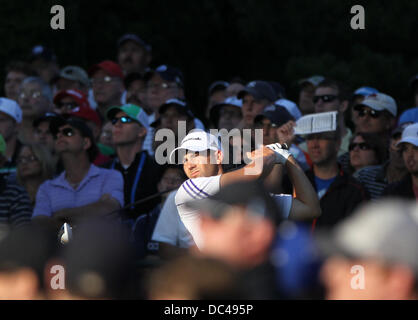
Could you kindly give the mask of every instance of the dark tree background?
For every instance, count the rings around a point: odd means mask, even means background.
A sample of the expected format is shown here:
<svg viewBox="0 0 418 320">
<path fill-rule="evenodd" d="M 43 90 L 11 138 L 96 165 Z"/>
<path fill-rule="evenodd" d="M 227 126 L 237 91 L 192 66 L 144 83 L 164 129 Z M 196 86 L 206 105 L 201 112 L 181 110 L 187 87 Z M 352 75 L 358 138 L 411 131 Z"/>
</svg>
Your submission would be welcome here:
<svg viewBox="0 0 418 320">
<path fill-rule="evenodd" d="M 196 110 L 202 112 L 207 96 L 207 88 L 212 81 L 238 76 L 247 81 L 261 79 L 281 82 L 286 87 L 288 98 L 296 99 L 296 84 L 298 79 L 315 74 L 333 77 L 346 82 L 353 89 L 363 85 L 372 86 L 395 97 L 401 109 L 410 107 L 408 80 L 418 72 L 417 48 L 418 12 L 418 1 L 365 1 L 307 0 L 281 1 L 277 0 L 171 1 L 152 0 L 132 1 L 114 0 L 92 1 L 56 0 L 8 1 L 0 0 L 0 36 L 2 43 L 0 50 L 0 67 L 2 71 L 9 60 L 26 57 L 32 46 L 42 44 L 54 48 L 61 66 L 76 64 L 85 68 L 104 59 L 115 59 L 117 38 L 128 31 L 136 33 L 153 46 L 153 67 L 164 63 L 180 67 L 185 74 L 186 94 Z M 359 3 L 366 9 L 366 30 L 352 30 L 350 26 L 350 7 Z M 55 4 L 64 5 L 66 30 L 51 30 L 50 25 L 50 7 Z"/>
</svg>

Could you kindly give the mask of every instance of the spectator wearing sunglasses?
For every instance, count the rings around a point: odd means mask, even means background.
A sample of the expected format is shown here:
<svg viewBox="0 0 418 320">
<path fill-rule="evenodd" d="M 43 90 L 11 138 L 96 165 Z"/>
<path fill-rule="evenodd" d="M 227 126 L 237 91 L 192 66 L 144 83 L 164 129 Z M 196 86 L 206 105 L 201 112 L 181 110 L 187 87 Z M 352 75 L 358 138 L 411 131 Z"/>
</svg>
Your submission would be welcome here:
<svg viewBox="0 0 418 320">
<path fill-rule="evenodd" d="M 97 110 L 101 116 L 105 116 L 108 108 L 112 106 L 116 106 L 121 104 L 122 96 L 124 92 L 124 75 L 120 66 L 116 63 L 109 60 L 105 60 L 91 67 L 88 71 L 88 73 L 91 79 L 93 93 L 95 101 L 97 104 Z"/>
<path fill-rule="evenodd" d="M 315 189 L 320 200 L 322 215 L 314 221 L 313 226 L 320 228 L 331 228 L 336 224 L 350 215 L 360 203 L 370 199 L 366 191 L 359 182 L 343 171 L 337 161 L 337 156 L 341 141 L 340 130 L 335 131 L 324 132 L 312 134 L 306 136 L 308 151 L 309 156 L 313 164 L 313 168 L 306 173 L 308 177 Z"/>
<path fill-rule="evenodd" d="M 148 129 L 148 117 L 143 109 L 135 105 L 129 104 L 118 107 L 113 107 L 108 110 L 107 117 L 112 122 L 112 137 L 116 152 L 116 158 L 105 166 L 116 170 L 122 173 L 124 180 L 124 192 L 126 205 L 130 204 L 158 193 L 157 186 L 161 173 L 161 169 L 154 159 L 143 147 L 144 140 Z M 141 215 L 151 211 L 159 202 L 158 196 L 141 204 L 128 207 L 123 213 L 123 219 L 127 224 L 132 223 Z"/>
<path fill-rule="evenodd" d="M 396 123 L 397 109 L 397 104 L 393 98 L 383 93 L 375 93 L 366 97 L 361 103 L 354 106 L 354 110 L 358 113 L 358 119 L 356 129 L 357 132 L 371 132 L 386 135 L 388 138 Z"/>
<path fill-rule="evenodd" d="M 349 113 L 350 114 L 346 113 L 346 120 L 348 120 L 350 128 L 354 130 L 357 125 L 358 117 L 359 117 L 358 113 L 359 112 L 354 109 L 354 105 L 355 106 L 362 103 L 367 96 L 371 94 L 378 93 L 377 89 L 370 87 L 364 86 L 355 90 L 352 95 L 350 101 Z"/>
<path fill-rule="evenodd" d="M 403 131 L 401 140 L 396 144 L 399 148 L 408 173 L 401 181 L 388 185 L 384 192 L 384 196 L 397 197 L 408 199 L 418 199 L 418 123 L 414 123 L 405 127 Z"/>
<path fill-rule="evenodd" d="M 35 203 L 36 195 L 40 185 L 45 181 L 52 178 L 54 176 L 56 164 L 49 149 L 45 145 L 35 144 L 28 145 L 24 145 L 19 154 L 17 160 L 17 181 L 24 187 L 28 194 L 33 206 Z"/>
<path fill-rule="evenodd" d="M 407 173 L 405 166 L 399 147 L 397 144 L 401 139 L 403 130 L 412 123 L 406 123 L 397 127 L 392 133 L 388 146 L 389 159 L 382 164 L 383 165 L 369 166 L 356 171 L 355 178 L 366 188 L 370 195 L 371 199 L 377 199 L 381 197 L 384 190 L 388 185 L 399 181 L 403 179 Z"/>
<path fill-rule="evenodd" d="M 358 133 L 354 135 L 349 146 L 350 164 L 350 171 L 353 172 L 353 176 L 356 177 L 359 170 L 366 167 L 371 166 L 380 165 L 384 163 L 387 159 L 387 147 L 385 142 L 380 135 L 372 133 Z"/>
<path fill-rule="evenodd" d="M 90 129 L 82 120 L 72 117 L 68 118 L 56 117 L 50 121 L 50 130 L 55 139 L 55 149 L 63 164 L 64 170 L 58 177 L 44 182 L 39 188 L 36 198 L 36 203 L 33 215 L 33 222 L 52 224 L 57 230 L 65 222 L 75 225 L 88 218 L 117 216 L 116 212 L 124 205 L 123 192 L 123 179 L 120 173 L 115 170 L 104 169 L 96 167 L 92 162 L 96 158 L 97 149 L 93 135 Z"/>
</svg>

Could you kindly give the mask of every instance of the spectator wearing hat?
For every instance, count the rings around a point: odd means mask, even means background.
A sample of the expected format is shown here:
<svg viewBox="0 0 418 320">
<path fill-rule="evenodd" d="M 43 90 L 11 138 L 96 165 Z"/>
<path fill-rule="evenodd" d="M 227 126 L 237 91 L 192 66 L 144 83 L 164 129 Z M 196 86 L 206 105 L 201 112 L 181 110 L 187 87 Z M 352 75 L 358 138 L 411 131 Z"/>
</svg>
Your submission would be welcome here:
<svg viewBox="0 0 418 320">
<path fill-rule="evenodd" d="M 70 65 L 72 66 L 67 66 L 60 70 L 59 74 L 56 80 L 55 84 L 58 91 L 65 90 L 75 89 L 80 91 L 87 95 L 90 87 L 90 83 L 88 75 L 86 71 L 80 67 Z"/>
<path fill-rule="evenodd" d="M 411 94 L 412 105 L 413 107 L 406 110 L 400 115 L 398 122 L 399 125 L 408 122 L 418 122 L 418 75 L 416 75 L 411 78 L 409 82 L 409 86 Z"/>
<path fill-rule="evenodd" d="M 356 180 L 342 170 L 337 161 L 337 156 L 341 141 L 340 131 L 337 126 L 337 131 L 329 131 L 310 134 L 306 136 L 308 151 L 309 156 L 313 164 L 313 168 L 306 173 L 308 177 L 315 189 L 321 206 L 322 214 L 318 219 L 314 220 L 313 227 L 320 228 L 331 228 L 336 224 L 351 214 L 358 205 L 370 198 L 363 186 Z"/>
<path fill-rule="evenodd" d="M 35 71 L 30 67 L 30 65 L 25 62 L 21 61 L 12 61 L 6 66 L 5 71 L 6 75 L 4 84 L 4 88 L 5 96 L 10 99 L 17 101 L 19 93 L 20 86 L 23 80 L 27 77 L 36 75 Z"/>
<path fill-rule="evenodd" d="M 283 98 L 281 98 L 276 101 L 275 100 L 275 105 L 277 105 L 285 107 L 290 114 L 292 115 L 295 120 L 298 120 L 302 115 L 297 105 L 293 101 Z"/>
<path fill-rule="evenodd" d="M 123 81 L 124 77 L 121 67 L 116 63 L 109 60 L 105 60 L 91 67 L 88 72 L 91 79 L 92 87 L 94 98 L 97 104 L 97 111 L 104 117 L 108 108 L 113 106 L 117 106 L 121 104 L 121 100 L 124 89 Z"/>
<path fill-rule="evenodd" d="M 47 112 L 52 111 L 52 91 L 49 85 L 39 77 L 29 77 L 24 79 L 20 88 L 18 103 L 22 110 L 22 122 L 19 131 L 19 136 L 22 142 L 31 142 L 33 135 L 33 121 L 43 115 Z"/>
<path fill-rule="evenodd" d="M 317 243 L 325 261 L 322 267 L 320 278 L 324 286 L 326 300 L 416 300 L 418 296 L 418 215 L 416 202 L 396 201 L 391 199 L 369 204 L 358 211 L 329 234 L 324 234 L 317 238 Z M 353 266 L 361 267 L 361 271 L 354 271 Z M 353 274 L 357 274 L 356 282 Z M 349 285 L 355 282 L 357 286 Z"/>
<path fill-rule="evenodd" d="M 350 104 L 349 111 L 350 113 L 349 118 L 351 121 L 353 126 L 352 129 L 354 130 L 357 125 L 358 117 L 358 112 L 354 108 L 356 105 L 361 103 L 368 95 L 378 93 L 377 89 L 370 87 L 364 86 L 359 88 L 354 91 L 350 100 Z"/>
<path fill-rule="evenodd" d="M 116 171 L 96 167 L 92 162 L 96 158 L 97 149 L 93 135 L 90 129 L 83 121 L 76 118 L 66 118 L 58 117 L 52 119 L 50 123 L 50 129 L 55 138 L 55 149 L 63 164 L 64 172 L 54 179 L 45 181 L 39 188 L 36 199 L 36 204 L 33 215 L 33 220 L 40 222 L 52 222 L 58 227 L 66 222 L 72 225 L 90 217 L 99 217 L 108 215 L 123 207 L 124 202 L 123 195 L 123 179 L 120 173 Z"/>
<path fill-rule="evenodd" d="M 244 89 L 245 87 L 245 81 L 238 77 L 233 77 L 229 82 L 228 81 L 229 85 L 226 89 L 226 96 L 229 97 L 237 97 L 238 93 Z"/>
<path fill-rule="evenodd" d="M 315 90 L 319 83 L 325 79 L 323 76 L 315 75 L 308 78 L 302 79 L 297 82 L 300 88 L 299 92 L 298 103 L 300 109 L 303 115 L 314 113 L 315 111 L 313 100 Z"/>
<path fill-rule="evenodd" d="M 3 166 L 0 167 L 0 172 L 5 173 L 11 173 L 16 171 L 16 162 L 17 156 L 21 148 L 22 144 L 18 138 L 18 134 L 19 126 L 22 121 L 22 111 L 19 105 L 13 100 L 6 98 L 0 98 L 0 133 L 3 137 L 6 143 L 6 148 L 5 153 L 6 161 Z"/>
<path fill-rule="evenodd" d="M 207 119 L 209 117 L 209 113 L 211 109 L 214 105 L 222 103 L 227 97 L 226 90 L 229 85 L 229 83 L 225 81 L 219 80 L 212 83 L 211 84 L 208 89 L 208 102 L 206 110 L 206 115 Z"/>
<path fill-rule="evenodd" d="M 179 132 L 182 132 L 179 128 L 180 121 L 185 121 L 185 129 L 187 133 L 195 127 L 194 118 L 195 118 L 192 112 L 189 108 L 186 103 L 178 99 L 168 99 L 159 109 L 159 119 L 151 123 L 151 127 L 157 129 L 161 128 L 171 130 L 174 134 L 177 140 Z M 154 139 L 153 146 L 153 152 L 155 153 L 159 145 L 165 142 Z M 159 153 L 154 156 L 159 156 Z"/>
<path fill-rule="evenodd" d="M 404 163 L 408 173 L 401 181 L 388 185 L 384 192 L 384 196 L 398 197 L 408 199 L 418 199 L 418 123 L 414 123 L 405 127 L 403 131 L 401 140 L 396 144 L 400 149 Z"/>
<path fill-rule="evenodd" d="M 130 204 L 155 194 L 158 192 L 157 186 L 161 173 L 161 169 L 154 160 L 143 147 L 143 143 L 149 126 L 148 122 L 148 118 L 144 110 L 138 106 L 129 104 L 118 107 L 113 107 L 108 110 L 107 117 L 112 122 L 112 137 L 116 152 L 116 157 L 106 166 L 122 173 L 124 180 L 124 197 L 126 205 Z M 132 205 L 123 212 L 123 219 L 128 222 L 132 223 L 139 216 L 151 211 L 159 202 L 159 198 L 155 198 L 138 205 Z"/>
<path fill-rule="evenodd" d="M 381 134 L 388 138 L 396 123 L 397 109 L 397 104 L 393 98 L 383 93 L 376 93 L 368 96 L 359 104 L 355 105 L 354 109 L 358 114 L 358 119 L 356 129 L 359 132 L 371 132 Z"/>
<path fill-rule="evenodd" d="M 144 41 L 138 36 L 135 34 L 129 33 L 123 35 L 118 41 L 117 45 L 118 49 L 117 56 L 117 61 L 123 70 L 125 75 L 133 72 L 137 72 L 143 75 L 151 61 L 152 57 L 152 50 L 151 46 Z"/>
<path fill-rule="evenodd" d="M 54 80 L 59 72 L 59 67 L 56 56 L 52 50 L 52 49 L 46 47 L 42 45 L 37 45 L 32 48 L 30 55 L 29 61 L 32 67 L 42 79 L 46 84 L 51 85 Z"/>
<path fill-rule="evenodd" d="M 30 218 L 32 214 L 32 209 L 28 195 L 24 189 L 24 188 L 17 184 L 15 176 L 11 175 L 0 174 L 0 240 L 10 230 L 27 224 L 30 222 Z M 7 160 L 5 156 L 6 147 L 6 143 L 1 134 L 0 135 L 0 168 L 3 167 Z"/>
<path fill-rule="evenodd" d="M 236 97 L 229 97 L 220 103 L 216 104 L 210 109 L 209 118 L 212 127 L 218 129 L 225 129 L 229 131 L 235 128 L 239 128 L 242 120 L 242 101 Z"/>
<path fill-rule="evenodd" d="M 252 128 L 254 123 L 254 119 L 258 114 L 262 113 L 264 109 L 268 106 L 272 104 L 276 101 L 277 94 L 270 84 L 265 81 L 258 80 L 249 82 L 243 90 L 239 92 L 237 97 L 243 101 L 242 108 L 243 119 L 242 128 Z"/>
<path fill-rule="evenodd" d="M 389 159 L 381 165 L 371 166 L 360 169 L 354 177 L 366 188 L 370 195 L 371 199 L 377 199 L 381 197 L 384 190 L 388 185 L 402 180 L 408 173 L 405 167 L 405 164 L 402 158 L 399 147 L 397 144 L 401 139 L 402 133 L 405 127 L 411 123 L 405 123 L 394 130 L 390 138 L 389 146 L 388 147 Z"/>
</svg>

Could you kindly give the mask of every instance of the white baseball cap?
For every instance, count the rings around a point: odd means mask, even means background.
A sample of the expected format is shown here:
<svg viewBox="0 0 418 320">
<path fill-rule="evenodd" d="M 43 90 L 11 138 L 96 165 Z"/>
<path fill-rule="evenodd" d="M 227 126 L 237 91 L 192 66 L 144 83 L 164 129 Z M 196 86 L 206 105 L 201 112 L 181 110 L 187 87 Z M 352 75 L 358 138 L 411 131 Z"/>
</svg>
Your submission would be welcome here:
<svg viewBox="0 0 418 320">
<path fill-rule="evenodd" d="M 402 133 L 402 137 L 400 141 L 396 144 L 398 145 L 402 143 L 410 143 L 414 145 L 414 146 L 418 146 L 418 123 L 413 123 L 415 124 L 411 124 L 406 127 L 405 128 Z"/>
<path fill-rule="evenodd" d="M 184 137 L 179 147 L 175 148 L 170 154 L 169 159 L 173 164 L 172 157 L 175 152 L 179 150 L 188 150 L 198 152 L 209 150 L 218 151 L 218 150 L 222 151 L 221 145 L 217 137 L 209 133 L 199 129 L 194 129 L 189 134 Z"/>
<path fill-rule="evenodd" d="M 17 123 L 21 123 L 22 119 L 22 111 L 19 105 L 13 100 L 7 98 L 1 97 L 0 100 L 0 112 L 6 113 L 8 115 L 14 119 Z"/>
<path fill-rule="evenodd" d="M 396 117 L 397 113 L 397 105 L 394 99 L 388 95 L 381 93 L 374 93 L 367 96 L 366 97 L 360 104 L 360 105 L 364 105 L 371 108 L 372 109 L 377 111 L 381 111 L 386 110 Z"/>
</svg>

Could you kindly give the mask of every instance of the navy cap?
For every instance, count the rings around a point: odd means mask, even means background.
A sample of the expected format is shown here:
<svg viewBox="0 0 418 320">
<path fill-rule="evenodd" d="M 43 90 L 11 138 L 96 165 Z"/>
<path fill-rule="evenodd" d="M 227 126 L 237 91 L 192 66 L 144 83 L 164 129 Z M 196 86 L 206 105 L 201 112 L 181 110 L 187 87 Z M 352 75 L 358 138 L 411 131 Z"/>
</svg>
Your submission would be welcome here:
<svg viewBox="0 0 418 320">
<path fill-rule="evenodd" d="M 288 122 L 288 121 L 295 120 L 293 116 L 291 115 L 285 107 L 277 105 L 274 105 L 266 107 L 262 114 L 256 116 L 254 120 L 254 122 L 258 122 L 259 121 L 263 118 L 268 118 L 272 123 L 278 127 L 279 127 Z"/>
<path fill-rule="evenodd" d="M 56 56 L 52 50 L 42 45 L 36 45 L 31 49 L 30 58 L 29 60 L 31 61 L 41 58 L 47 61 L 56 61 Z"/>
<path fill-rule="evenodd" d="M 209 87 L 208 91 L 209 95 L 211 95 L 215 92 L 219 90 L 224 90 L 229 86 L 229 82 L 224 81 L 220 80 L 221 81 L 216 81 L 212 83 Z"/>
<path fill-rule="evenodd" d="M 278 82 L 269 82 L 269 83 L 273 88 L 276 92 L 277 96 L 277 98 L 276 100 L 281 98 L 285 98 L 285 96 L 286 96 L 284 87 Z"/>
<path fill-rule="evenodd" d="M 152 50 L 152 47 L 143 40 L 138 36 L 136 34 L 128 33 L 129 34 L 125 34 L 118 40 L 117 45 L 118 48 L 124 43 L 127 41 L 132 41 L 138 44 L 144 48 L 149 52 Z"/>
<path fill-rule="evenodd" d="M 33 127 L 36 128 L 40 123 L 45 121 L 49 121 L 53 118 L 59 117 L 61 116 L 54 112 L 47 112 L 45 113 L 33 121 Z"/>
<path fill-rule="evenodd" d="M 163 79 L 169 82 L 176 82 L 179 86 L 183 87 L 183 76 L 182 72 L 178 69 L 177 68 L 166 65 L 160 65 L 155 70 L 151 70 L 147 72 L 146 72 L 144 77 L 145 81 L 149 81 L 154 74 L 156 73 Z"/>
<path fill-rule="evenodd" d="M 164 104 L 159 107 L 159 113 L 160 115 L 164 113 L 169 107 L 173 106 L 177 107 L 176 108 L 179 112 L 184 114 L 191 118 L 194 118 L 194 115 L 190 109 L 184 101 L 177 99 L 168 99 Z M 160 118 L 159 118 L 150 125 L 152 127 L 157 127 L 160 123 Z"/>
<path fill-rule="evenodd" d="M 254 99 L 259 100 L 265 99 L 272 102 L 276 100 L 277 96 L 276 92 L 275 91 L 271 85 L 267 82 L 265 81 L 257 80 L 248 83 L 245 88 L 238 93 L 238 98 L 241 99 L 247 94 L 251 94 L 254 98 Z"/>
</svg>

